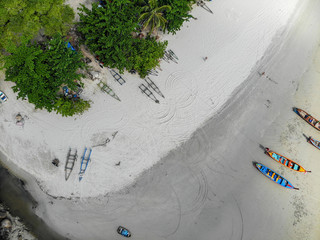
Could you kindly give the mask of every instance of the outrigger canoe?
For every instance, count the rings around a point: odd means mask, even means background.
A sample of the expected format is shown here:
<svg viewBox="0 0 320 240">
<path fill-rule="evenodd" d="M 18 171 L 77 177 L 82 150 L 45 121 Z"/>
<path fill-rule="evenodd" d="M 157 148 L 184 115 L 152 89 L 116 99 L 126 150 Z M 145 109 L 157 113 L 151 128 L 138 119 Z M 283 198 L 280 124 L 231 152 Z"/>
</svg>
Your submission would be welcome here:
<svg viewBox="0 0 320 240">
<path fill-rule="evenodd" d="M 320 149 L 320 141 L 314 139 L 310 136 L 307 141 L 315 147 L 319 149 Z"/>
<path fill-rule="evenodd" d="M 260 163 L 254 163 L 256 168 L 263 174 L 271 180 L 282 186 L 286 188 L 292 189 L 299 190 L 299 188 L 295 188 L 290 182 L 280 175 L 276 173 L 272 170 Z"/>
<path fill-rule="evenodd" d="M 303 110 L 298 108 L 295 108 L 294 106 L 293 111 L 295 112 L 303 119 L 309 124 L 315 128 L 320 131 L 320 124 L 319 120 L 316 119 Z"/>
<path fill-rule="evenodd" d="M 290 169 L 298 172 L 302 172 L 307 173 L 305 172 L 310 172 L 312 171 L 307 171 L 301 166 L 295 162 L 275 152 L 269 150 L 271 149 L 267 148 L 266 147 L 265 152 L 266 154 L 270 156 L 270 157 L 286 167 Z"/>
</svg>

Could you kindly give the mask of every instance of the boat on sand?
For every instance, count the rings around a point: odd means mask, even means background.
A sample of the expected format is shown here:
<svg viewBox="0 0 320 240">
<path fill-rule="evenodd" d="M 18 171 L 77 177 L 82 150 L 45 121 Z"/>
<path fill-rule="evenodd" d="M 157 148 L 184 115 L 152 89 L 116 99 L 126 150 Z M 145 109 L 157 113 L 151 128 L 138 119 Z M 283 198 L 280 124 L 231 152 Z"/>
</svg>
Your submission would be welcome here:
<svg viewBox="0 0 320 240">
<path fill-rule="evenodd" d="M 295 188 L 290 182 L 283 177 L 267 167 L 260 163 L 254 163 L 255 167 L 263 174 L 271 180 L 275 182 L 283 187 L 291 189 L 299 190 L 299 188 Z"/>
<path fill-rule="evenodd" d="M 307 141 L 315 147 L 319 149 L 320 151 L 320 141 L 319 141 L 315 139 L 310 136 Z"/>
<path fill-rule="evenodd" d="M 278 162 L 284 166 L 290 169 L 298 172 L 302 172 L 306 173 L 307 172 L 311 172 L 304 169 L 303 167 L 292 160 L 285 157 L 275 152 L 269 150 L 271 149 L 267 148 L 266 147 L 265 152 L 266 154 L 270 156 L 270 157 Z"/>
<path fill-rule="evenodd" d="M 315 128 L 320 131 L 320 124 L 319 120 L 318 120 L 303 110 L 298 108 L 295 108 L 294 106 L 293 111 L 295 112 L 303 119 L 309 124 Z"/>
</svg>

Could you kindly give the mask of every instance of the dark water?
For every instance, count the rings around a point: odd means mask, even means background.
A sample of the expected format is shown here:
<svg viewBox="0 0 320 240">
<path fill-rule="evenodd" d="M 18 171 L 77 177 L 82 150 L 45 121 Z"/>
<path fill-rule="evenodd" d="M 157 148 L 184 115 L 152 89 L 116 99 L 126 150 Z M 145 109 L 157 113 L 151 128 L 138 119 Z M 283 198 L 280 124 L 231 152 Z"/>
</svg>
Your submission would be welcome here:
<svg viewBox="0 0 320 240">
<path fill-rule="evenodd" d="M 12 215 L 20 217 L 24 223 L 39 240 L 60 240 L 67 239 L 54 232 L 45 224 L 43 220 L 36 215 L 32 211 L 37 205 L 36 201 L 32 197 L 23 187 L 24 182 L 10 174 L 7 170 L 0 165 L 0 202 L 4 203 L 11 210 L 9 210 Z"/>
</svg>

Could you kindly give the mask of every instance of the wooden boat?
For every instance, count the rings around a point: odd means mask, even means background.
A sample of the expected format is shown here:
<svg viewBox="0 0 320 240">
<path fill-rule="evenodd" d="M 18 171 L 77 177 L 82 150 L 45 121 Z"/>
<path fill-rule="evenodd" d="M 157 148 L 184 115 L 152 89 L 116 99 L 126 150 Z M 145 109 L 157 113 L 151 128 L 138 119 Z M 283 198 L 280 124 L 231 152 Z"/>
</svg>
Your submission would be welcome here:
<svg viewBox="0 0 320 240">
<path fill-rule="evenodd" d="M 319 120 L 316 119 L 303 110 L 298 108 L 295 108 L 294 106 L 293 111 L 295 112 L 303 119 L 309 124 L 315 128 L 320 131 L 320 124 Z"/>
<path fill-rule="evenodd" d="M 260 163 L 254 163 L 255 167 L 263 174 L 271 180 L 282 186 L 286 188 L 292 189 L 299 190 L 299 188 L 295 188 L 290 182 L 280 175 L 276 173 L 272 170 Z"/>
<path fill-rule="evenodd" d="M 319 149 L 320 151 L 320 141 L 314 139 L 310 136 L 307 141 L 315 147 Z"/>
<path fill-rule="evenodd" d="M 71 150 L 71 148 L 69 148 L 69 149 L 66 162 L 65 167 L 65 180 L 67 181 L 73 169 L 75 162 L 77 159 L 77 149 L 72 155 Z"/>
<path fill-rule="evenodd" d="M 269 148 L 264 149 L 266 150 L 265 153 L 270 156 L 270 157 L 278 162 L 284 166 L 290 169 L 298 172 L 302 172 L 307 173 L 305 172 L 310 172 L 312 171 L 307 171 L 301 166 L 295 162 L 275 152 L 269 150 Z"/>
</svg>

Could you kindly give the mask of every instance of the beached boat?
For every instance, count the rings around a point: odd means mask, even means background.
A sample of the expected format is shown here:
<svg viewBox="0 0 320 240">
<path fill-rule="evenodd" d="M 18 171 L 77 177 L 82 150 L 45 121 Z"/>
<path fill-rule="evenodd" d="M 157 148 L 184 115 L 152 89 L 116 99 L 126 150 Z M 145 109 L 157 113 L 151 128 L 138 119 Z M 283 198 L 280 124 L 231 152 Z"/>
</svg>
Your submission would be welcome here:
<svg viewBox="0 0 320 240">
<path fill-rule="evenodd" d="M 286 188 L 292 189 L 299 190 L 299 188 L 295 188 L 290 182 L 280 175 L 276 173 L 272 170 L 260 163 L 254 163 L 255 167 L 263 174 L 271 180 L 282 186 Z"/>
<path fill-rule="evenodd" d="M 267 148 L 266 147 L 265 152 L 266 154 L 270 156 L 270 157 L 278 162 L 284 166 L 290 169 L 298 172 L 302 172 L 307 173 L 305 172 L 310 172 L 312 171 L 307 171 L 301 166 L 295 162 L 290 159 L 287 158 L 275 152 L 269 150 L 271 149 Z"/>
<path fill-rule="evenodd" d="M 314 139 L 310 136 L 307 141 L 315 147 L 319 149 L 320 151 L 320 141 Z"/>
<path fill-rule="evenodd" d="M 69 149 L 66 162 L 65 167 L 65 180 L 67 181 L 73 169 L 75 162 L 77 159 L 77 151 L 76 149 L 74 153 L 73 154 L 71 148 L 69 148 Z"/>
<path fill-rule="evenodd" d="M 303 119 L 309 124 L 315 128 L 320 131 L 320 124 L 319 120 L 316 119 L 303 110 L 298 108 L 295 108 L 294 106 L 293 111 L 295 112 Z"/>
</svg>

